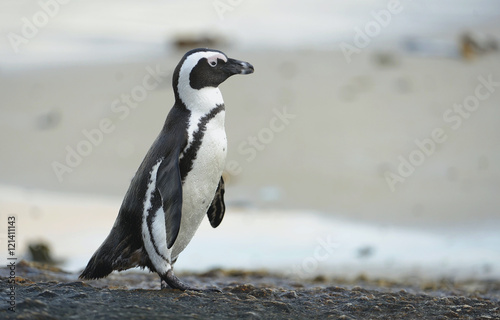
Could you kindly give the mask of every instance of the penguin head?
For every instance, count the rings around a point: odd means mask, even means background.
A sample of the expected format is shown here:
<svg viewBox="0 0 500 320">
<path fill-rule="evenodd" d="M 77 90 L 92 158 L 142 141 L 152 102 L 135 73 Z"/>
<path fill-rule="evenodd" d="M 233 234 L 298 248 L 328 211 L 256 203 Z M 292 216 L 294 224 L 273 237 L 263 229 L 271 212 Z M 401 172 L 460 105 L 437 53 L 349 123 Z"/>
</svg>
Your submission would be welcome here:
<svg viewBox="0 0 500 320">
<path fill-rule="evenodd" d="M 254 70 L 253 66 L 247 62 L 229 58 L 222 51 L 211 49 L 204 49 L 201 48 L 188 51 L 183 57 L 175 69 L 173 76 L 173 82 L 174 90 L 177 99 L 179 92 L 188 89 L 200 90 L 206 88 L 216 88 L 229 77 L 236 74 L 251 74 Z"/>
</svg>

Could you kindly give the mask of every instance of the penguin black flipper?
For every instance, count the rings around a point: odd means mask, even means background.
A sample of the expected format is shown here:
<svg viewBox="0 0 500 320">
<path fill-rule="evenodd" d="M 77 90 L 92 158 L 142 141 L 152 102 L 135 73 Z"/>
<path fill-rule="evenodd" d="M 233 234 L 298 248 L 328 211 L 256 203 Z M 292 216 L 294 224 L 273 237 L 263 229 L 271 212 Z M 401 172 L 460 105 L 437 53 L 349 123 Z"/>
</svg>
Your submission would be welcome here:
<svg viewBox="0 0 500 320">
<path fill-rule="evenodd" d="M 162 205 L 165 216 L 165 222 L 167 241 L 167 247 L 170 249 L 173 245 L 179 233 L 182 213 L 182 184 L 179 166 L 179 154 L 173 152 L 163 159 L 158 170 L 156 183 L 157 182 L 156 186 L 162 198 Z"/>
<path fill-rule="evenodd" d="M 207 212 L 208 217 L 211 225 L 214 228 L 218 227 L 222 220 L 224 216 L 225 210 L 224 195 L 225 191 L 225 187 L 223 177 L 220 178 L 219 184 L 214 197 L 210 206 Z"/>
</svg>

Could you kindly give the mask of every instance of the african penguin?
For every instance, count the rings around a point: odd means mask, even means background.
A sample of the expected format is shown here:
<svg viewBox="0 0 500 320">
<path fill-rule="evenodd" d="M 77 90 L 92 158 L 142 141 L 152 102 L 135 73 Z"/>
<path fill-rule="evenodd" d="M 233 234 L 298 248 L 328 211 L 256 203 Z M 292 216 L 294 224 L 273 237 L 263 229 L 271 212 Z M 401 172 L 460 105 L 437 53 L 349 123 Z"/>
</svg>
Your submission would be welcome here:
<svg viewBox="0 0 500 320">
<path fill-rule="evenodd" d="M 206 213 L 213 228 L 220 224 L 225 212 L 223 171 L 226 155 L 227 140 L 224 126 L 225 116 L 225 108 L 222 96 L 218 86 L 229 77 L 236 74 L 251 74 L 255 69 L 249 63 L 229 58 L 221 51 L 209 49 L 194 49 L 185 54 L 175 69 L 173 76 L 173 86 L 175 102 L 167 117 L 161 132 L 150 148 L 131 182 L 123 201 L 116 220 L 109 235 L 91 258 L 81 275 L 80 279 L 97 279 L 107 276 L 114 270 L 120 271 L 135 267 L 147 267 L 161 277 L 170 287 L 182 290 L 193 289 L 178 279 L 173 272 L 173 266 L 179 255 L 188 246 Z"/>
</svg>

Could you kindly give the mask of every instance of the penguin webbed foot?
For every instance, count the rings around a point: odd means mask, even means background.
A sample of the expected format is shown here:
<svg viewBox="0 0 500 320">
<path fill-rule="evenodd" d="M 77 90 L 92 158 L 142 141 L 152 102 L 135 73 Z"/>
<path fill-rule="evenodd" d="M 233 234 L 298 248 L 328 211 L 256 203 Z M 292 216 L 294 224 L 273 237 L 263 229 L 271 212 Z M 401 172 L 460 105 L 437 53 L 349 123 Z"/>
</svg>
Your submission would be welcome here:
<svg viewBox="0 0 500 320">
<path fill-rule="evenodd" d="M 183 282 L 174 274 L 172 269 L 168 270 L 170 271 L 167 271 L 166 275 L 161 277 L 161 289 L 168 289 L 166 288 L 178 289 L 182 291 L 191 290 L 189 291 L 204 292 L 222 292 L 220 289 L 214 288 L 201 289 L 192 287 L 188 285 Z M 165 281 L 166 285 L 163 285 Z"/>
</svg>

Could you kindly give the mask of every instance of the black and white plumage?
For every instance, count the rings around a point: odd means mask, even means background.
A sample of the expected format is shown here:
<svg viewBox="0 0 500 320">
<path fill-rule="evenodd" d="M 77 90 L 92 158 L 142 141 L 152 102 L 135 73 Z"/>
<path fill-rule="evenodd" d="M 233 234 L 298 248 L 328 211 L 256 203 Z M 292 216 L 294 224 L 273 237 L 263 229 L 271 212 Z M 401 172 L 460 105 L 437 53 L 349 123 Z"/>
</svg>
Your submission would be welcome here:
<svg viewBox="0 0 500 320">
<path fill-rule="evenodd" d="M 118 215 L 110 234 L 94 254 L 80 276 L 81 279 L 95 279 L 105 277 L 114 270 L 120 271 L 135 267 L 147 267 L 158 274 L 170 287 L 183 290 L 191 289 L 174 275 L 172 267 L 179 255 L 189 243 L 206 213 L 213 228 L 220 224 L 225 213 L 223 170 L 225 162 L 227 143 L 224 125 L 225 115 L 225 106 L 218 86 L 233 74 L 249 74 L 253 72 L 253 66 L 248 63 L 229 58 L 223 53 L 217 50 L 205 49 L 195 49 L 186 53 L 177 66 L 173 75 L 173 86 L 175 97 L 175 103 L 168 115 L 163 128 L 146 155 L 134 177 L 125 196 Z"/>
</svg>

